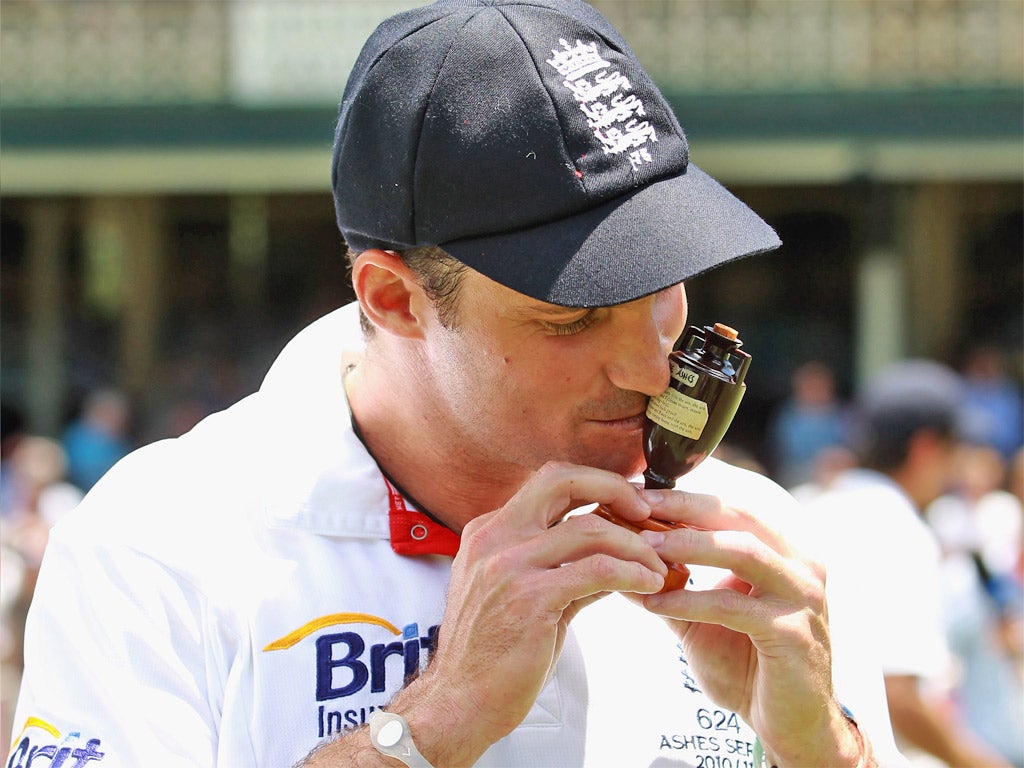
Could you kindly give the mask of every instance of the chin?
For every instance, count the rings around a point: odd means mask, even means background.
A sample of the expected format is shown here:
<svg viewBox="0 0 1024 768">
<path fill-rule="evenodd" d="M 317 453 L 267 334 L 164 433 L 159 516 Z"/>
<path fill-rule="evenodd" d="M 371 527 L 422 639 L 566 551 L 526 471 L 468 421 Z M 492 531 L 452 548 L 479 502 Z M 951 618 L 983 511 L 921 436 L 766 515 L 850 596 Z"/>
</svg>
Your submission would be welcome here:
<svg viewBox="0 0 1024 768">
<path fill-rule="evenodd" d="M 640 478 L 647 465 L 645 461 L 638 461 L 640 462 L 635 462 L 626 467 L 624 471 L 614 470 L 612 471 L 619 471 L 620 474 L 629 479 Z"/>
<path fill-rule="evenodd" d="M 624 457 L 615 458 L 607 453 L 603 453 L 598 456 L 592 456 L 578 459 L 576 463 L 610 471 L 631 479 L 640 476 L 646 467 L 646 462 L 642 455 L 634 458 Z"/>
</svg>

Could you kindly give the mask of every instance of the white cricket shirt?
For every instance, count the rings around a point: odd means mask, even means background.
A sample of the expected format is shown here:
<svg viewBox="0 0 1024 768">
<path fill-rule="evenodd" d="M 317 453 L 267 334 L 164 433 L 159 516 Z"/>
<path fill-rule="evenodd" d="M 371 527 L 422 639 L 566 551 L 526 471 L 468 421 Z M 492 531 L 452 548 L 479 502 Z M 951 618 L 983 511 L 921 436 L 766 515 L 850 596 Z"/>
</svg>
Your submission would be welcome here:
<svg viewBox="0 0 1024 768">
<path fill-rule="evenodd" d="M 829 599 L 844 603 L 862 627 L 873 627 L 874 631 L 864 631 L 863 644 L 867 653 L 869 644 L 885 674 L 917 676 L 934 682 L 947 671 L 950 660 L 942 617 L 940 564 L 941 556 L 938 540 L 903 489 L 891 479 L 878 472 L 856 469 L 844 472 L 830 486 L 828 490 L 807 505 L 807 512 L 821 538 L 821 550 L 830 566 Z"/>
<path fill-rule="evenodd" d="M 144 447 L 120 462 L 53 531 L 26 631 L 26 667 L 8 766 L 162 766 L 292 766 L 321 741 L 363 723 L 425 665 L 437 637 L 456 539 L 453 534 L 392 496 L 377 466 L 353 433 L 341 378 L 345 358 L 361 349 L 356 310 L 353 304 L 315 322 L 288 345 L 257 393 L 207 419 L 185 436 Z M 673 635 L 659 619 L 613 595 L 577 616 L 554 675 L 522 724 L 481 758 L 480 766 L 689 766 L 737 768 L 752 766 L 753 732 L 732 713 L 717 708 L 697 690 Z M 893 754 L 878 671 L 836 642 L 836 689 L 869 733 L 880 757 Z M 798 513 L 791 498 L 765 479 L 710 460 L 686 478 L 685 487 L 716 492 L 791 525 Z M 698 588 L 715 575 L 695 573 Z"/>
</svg>

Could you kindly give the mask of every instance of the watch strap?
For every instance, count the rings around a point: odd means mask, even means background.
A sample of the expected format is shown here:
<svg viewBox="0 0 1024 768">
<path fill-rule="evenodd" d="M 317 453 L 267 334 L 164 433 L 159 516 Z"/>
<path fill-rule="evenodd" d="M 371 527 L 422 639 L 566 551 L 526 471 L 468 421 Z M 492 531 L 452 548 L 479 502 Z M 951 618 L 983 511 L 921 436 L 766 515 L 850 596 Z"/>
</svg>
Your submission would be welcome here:
<svg viewBox="0 0 1024 768">
<path fill-rule="evenodd" d="M 369 720 L 370 740 L 376 750 L 382 754 L 397 759 L 410 768 L 434 768 L 418 750 L 415 744 L 407 721 L 400 715 L 382 710 L 375 710 Z"/>
</svg>

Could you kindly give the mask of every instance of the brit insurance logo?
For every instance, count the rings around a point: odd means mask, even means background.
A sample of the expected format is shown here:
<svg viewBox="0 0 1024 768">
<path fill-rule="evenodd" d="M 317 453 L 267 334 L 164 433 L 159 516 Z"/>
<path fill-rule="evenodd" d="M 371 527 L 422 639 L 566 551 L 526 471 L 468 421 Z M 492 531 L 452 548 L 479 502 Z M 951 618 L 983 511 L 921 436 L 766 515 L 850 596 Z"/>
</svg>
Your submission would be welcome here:
<svg viewBox="0 0 1024 768">
<path fill-rule="evenodd" d="M 437 642 L 439 625 L 431 626 L 421 635 L 418 623 L 409 623 L 400 628 L 384 618 L 365 613 L 335 613 L 316 618 L 265 646 L 263 652 L 301 652 L 312 647 L 315 663 L 315 694 L 317 705 L 316 735 L 321 738 L 363 725 L 373 711 L 383 706 L 403 687 L 418 675 L 428 662 Z M 303 641 L 315 635 L 312 644 Z"/>
<path fill-rule="evenodd" d="M 29 717 L 18 735 L 13 741 L 13 747 L 6 764 L 6 768 L 28 768 L 32 765 L 63 766 L 67 768 L 86 768 L 90 763 L 103 761 L 105 753 L 100 750 L 101 740 L 97 738 L 83 738 L 80 732 L 70 732 L 62 735 L 58 728 L 39 718 Z"/>
</svg>

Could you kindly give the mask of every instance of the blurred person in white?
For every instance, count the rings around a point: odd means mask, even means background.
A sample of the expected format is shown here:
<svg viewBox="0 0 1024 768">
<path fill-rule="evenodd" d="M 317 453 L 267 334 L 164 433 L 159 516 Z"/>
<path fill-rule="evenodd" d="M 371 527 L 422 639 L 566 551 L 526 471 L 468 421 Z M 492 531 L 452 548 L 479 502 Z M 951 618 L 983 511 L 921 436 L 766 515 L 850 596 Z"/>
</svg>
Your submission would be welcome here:
<svg viewBox="0 0 1024 768">
<path fill-rule="evenodd" d="M 1019 566 L 1024 536 L 1024 507 L 1018 497 L 1008 488 L 1009 464 L 994 447 L 982 445 L 964 445 L 959 449 L 952 483 L 948 492 L 933 502 L 927 509 L 927 520 L 938 536 L 945 552 L 964 552 L 976 556 L 978 570 L 997 603 L 1009 606 L 1018 601 L 1021 588 Z"/>
<path fill-rule="evenodd" d="M 1022 611 L 1021 586 L 1017 569 L 1021 553 L 1022 502 L 1005 488 L 1008 467 L 997 450 L 988 446 L 966 445 L 959 450 L 952 489 L 928 507 L 927 518 L 941 541 L 943 551 L 942 570 L 945 618 L 948 641 L 957 660 L 956 701 L 968 726 L 1016 766 L 1024 765 L 1024 689 L 1018 665 L 1021 652 Z"/>
<path fill-rule="evenodd" d="M 17 489 L 10 497 L 11 505 L 5 514 L 0 532 L 0 581 L 0 665 L 0 718 L 2 722 L 2 746 L 5 755 L 8 748 L 14 707 L 18 693 L 23 659 L 23 634 L 26 613 L 32 597 L 40 565 L 52 525 L 77 506 L 83 496 L 80 490 L 65 480 L 67 465 L 65 454 L 59 443 L 49 438 L 24 434 L 13 446 L 8 459 L 10 489 Z"/>
<path fill-rule="evenodd" d="M 950 766 L 1001 766 L 1010 764 L 971 731 L 957 711 L 947 685 L 952 661 L 943 626 L 939 543 L 923 518 L 923 510 L 947 488 L 957 445 L 958 416 L 963 390 L 962 381 L 952 370 L 929 360 L 907 360 L 888 367 L 868 382 L 857 401 L 855 449 L 860 465 L 841 474 L 827 491 L 806 506 L 818 525 L 830 599 L 858 602 L 862 652 L 877 655 L 883 671 L 891 721 L 898 740 L 912 760 L 926 762 L 935 758 Z"/>
<path fill-rule="evenodd" d="M 1010 493 L 1014 496 L 1024 510 L 1024 447 L 1015 453 L 1008 464 L 1008 479 L 1007 486 Z M 1024 534 L 1021 535 L 1020 545 L 1012 571 L 1016 581 L 1024 586 Z"/>
<path fill-rule="evenodd" d="M 814 462 L 811 478 L 789 489 L 791 494 L 800 502 L 806 504 L 814 498 L 829 489 L 835 481 L 844 472 L 857 466 L 857 460 L 853 451 L 846 446 L 836 446 L 822 450 L 818 455 Z"/>
<path fill-rule="evenodd" d="M 10 510 L 4 524 L 2 537 L 5 543 L 15 548 L 25 559 L 31 568 L 37 568 L 42 558 L 49 529 L 61 518 L 76 507 L 83 497 L 82 491 L 75 485 L 67 481 L 67 460 L 65 452 L 57 441 L 45 437 L 32 435 L 21 438 L 11 454 L 11 473 L 19 489 L 18 504 Z"/>
</svg>

